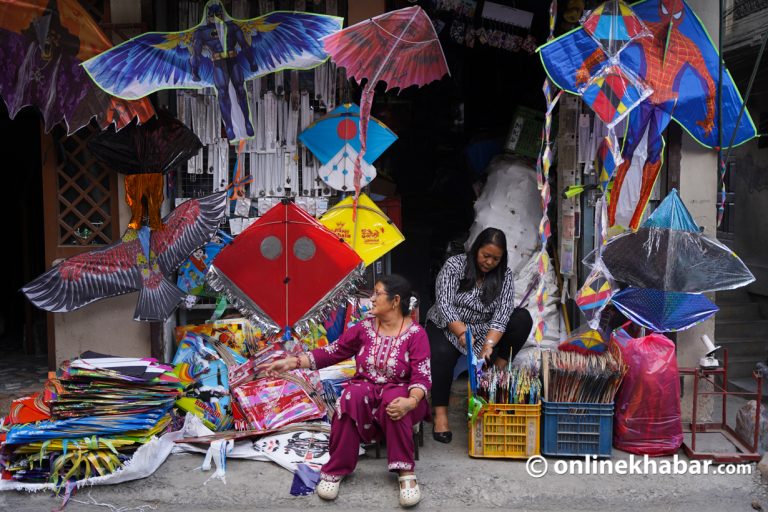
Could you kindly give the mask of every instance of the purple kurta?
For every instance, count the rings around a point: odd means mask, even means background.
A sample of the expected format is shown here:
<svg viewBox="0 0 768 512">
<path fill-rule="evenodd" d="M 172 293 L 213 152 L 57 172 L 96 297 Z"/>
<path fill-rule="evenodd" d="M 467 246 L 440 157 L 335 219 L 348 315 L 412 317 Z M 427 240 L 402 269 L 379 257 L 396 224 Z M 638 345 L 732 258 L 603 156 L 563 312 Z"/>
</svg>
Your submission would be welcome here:
<svg viewBox="0 0 768 512">
<path fill-rule="evenodd" d="M 344 333 L 334 344 L 308 352 L 312 368 L 323 368 L 348 359 L 354 355 L 358 370 L 341 395 L 331 428 L 330 461 L 322 468 L 323 478 L 329 480 L 337 480 L 353 471 L 357 461 L 359 444 L 385 438 L 388 456 L 388 466 L 390 470 L 414 470 L 412 430 L 413 425 L 425 419 L 430 412 L 425 399 L 418 402 L 418 406 L 398 421 L 391 420 L 386 412 L 387 405 L 397 397 L 408 397 L 410 388 L 420 388 L 426 395 L 431 387 L 430 352 L 428 339 L 425 330 L 417 324 L 413 324 L 398 336 L 377 336 L 374 319 L 365 319 Z"/>
</svg>

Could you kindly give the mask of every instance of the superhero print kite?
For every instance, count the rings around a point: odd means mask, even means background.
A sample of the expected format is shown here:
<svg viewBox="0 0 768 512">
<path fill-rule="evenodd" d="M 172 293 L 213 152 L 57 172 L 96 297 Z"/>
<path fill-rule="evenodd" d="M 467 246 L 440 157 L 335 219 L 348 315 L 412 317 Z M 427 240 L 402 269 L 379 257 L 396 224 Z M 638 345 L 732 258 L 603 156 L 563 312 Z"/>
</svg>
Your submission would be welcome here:
<svg viewBox="0 0 768 512">
<path fill-rule="evenodd" d="M 684 0 L 646 0 L 633 5 L 631 10 L 650 32 L 648 37 L 627 38 L 627 42 L 612 55 L 584 28 L 578 28 L 542 46 L 539 50 L 545 70 L 556 85 L 567 92 L 581 94 L 594 77 L 605 75 L 608 69 L 619 69 L 626 89 L 647 88 L 651 94 L 628 110 L 628 119 L 621 157 L 622 161 L 615 170 L 613 190 L 608 210 L 608 224 L 614 225 L 622 186 L 636 148 L 647 131 L 647 157 L 643 165 L 640 196 L 629 226 L 637 228 L 661 167 L 664 143 L 663 132 L 673 119 L 698 142 L 707 147 L 716 147 L 718 143 L 718 123 L 721 119 L 723 139 L 728 140 L 733 132 L 735 146 L 756 137 L 755 125 L 747 112 L 737 125 L 742 99 L 728 71 L 724 69 L 722 83 L 722 112 L 718 116 L 717 85 L 720 58 L 704 26 Z M 617 96 L 609 92 L 608 99 L 616 103 Z M 622 90 L 621 79 L 611 79 Z"/>
<path fill-rule="evenodd" d="M 254 136 L 244 82 L 266 74 L 284 69 L 307 69 L 319 65 L 329 57 L 319 39 L 340 30 L 343 18 L 316 14 L 278 11 L 254 19 L 240 20 L 231 18 L 219 0 L 210 0 L 204 7 L 204 17 L 200 24 L 186 31 L 166 33 L 145 33 L 85 62 L 83 66 L 97 84 L 112 95 L 127 99 L 141 98 L 160 89 L 215 87 L 229 141 L 239 140 Z M 229 91 L 234 90 L 234 99 Z"/>
</svg>

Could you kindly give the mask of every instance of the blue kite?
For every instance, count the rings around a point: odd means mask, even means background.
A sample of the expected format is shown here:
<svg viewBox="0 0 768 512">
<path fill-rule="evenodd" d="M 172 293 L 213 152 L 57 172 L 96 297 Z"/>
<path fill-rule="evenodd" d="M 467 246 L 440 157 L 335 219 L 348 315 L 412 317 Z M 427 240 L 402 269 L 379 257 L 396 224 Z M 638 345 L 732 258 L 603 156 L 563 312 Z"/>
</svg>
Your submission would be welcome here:
<svg viewBox="0 0 768 512">
<path fill-rule="evenodd" d="M 637 228 L 661 167 L 664 142 L 662 134 L 671 120 L 675 120 L 698 142 L 707 147 L 719 146 L 717 122 L 722 117 L 723 140 L 727 143 L 734 133 L 734 145 L 742 144 L 758 135 L 755 126 L 747 111 L 736 126 L 743 101 L 727 69 L 723 71 L 722 90 L 722 113 L 719 117 L 716 99 L 720 57 L 701 21 L 683 0 L 646 0 L 631 6 L 634 13 L 651 32 L 652 37 L 639 37 L 629 42 L 617 55 L 609 56 L 601 45 L 583 27 L 571 31 L 543 46 L 539 49 L 544 68 L 555 85 L 572 94 L 581 94 L 585 86 L 609 66 L 618 66 L 636 76 L 653 93 L 629 113 L 622 154 L 623 162 L 616 170 L 608 213 L 609 224 L 613 226 L 622 185 L 636 148 L 647 129 L 648 133 L 648 153 L 644 164 L 640 198 L 629 226 Z"/>
<path fill-rule="evenodd" d="M 317 66 L 329 58 L 319 39 L 341 29 L 343 18 L 316 14 L 278 11 L 256 18 L 241 20 L 231 18 L 219 0 L 210 0 L 203 9 L 204 16 L 200 24 L 186 31 L 162 33 L 158 32 L 145 33 L 96 56 L 83 63 L 84 68 L 95 82 L 111 95 L 125 99 L 137 99 L 162 89 L 215 87 L 228 139 L 232 141 L 254 136 L 244 82 L 269 73 L 285 69 L 307 69 Z M 230 97 L 230 82 L 234 88 L 235 98 Z"/>
</svg>

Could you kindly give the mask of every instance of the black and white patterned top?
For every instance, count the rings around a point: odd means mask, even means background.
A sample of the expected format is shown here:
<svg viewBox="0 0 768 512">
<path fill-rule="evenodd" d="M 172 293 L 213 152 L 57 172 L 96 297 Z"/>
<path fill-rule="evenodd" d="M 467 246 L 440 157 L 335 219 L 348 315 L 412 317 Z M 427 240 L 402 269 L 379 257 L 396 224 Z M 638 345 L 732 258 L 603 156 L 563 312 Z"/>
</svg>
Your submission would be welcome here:
<svg viewBox="0 0 768 512">
<path fill-rule="evenodd" d="M 514 308 L 514 279 L 512 271 L 507 267 L 499 296 L 489 305 L 484 305 L 481 299 L 482 289 L 475 286 L 471 291 L 459 292 L 459 284 L 464 275 L 467 262 L 466 253 L 448 258 L 438 275 L 436 283 L 436 302 L 427 313 L 427 321 L 431 321 L 438 327 L 443 329 L 446 337 L 463 355 L 467 351 L 460 345 L 455 335 L 448 330 L 447 324 L 454 321 L 462 321 L 470 328 L 473 339 L 473 347 L 476 354 L 480 353 L 488 332 L 491 329 L 504 332 Z"/>
</svg>

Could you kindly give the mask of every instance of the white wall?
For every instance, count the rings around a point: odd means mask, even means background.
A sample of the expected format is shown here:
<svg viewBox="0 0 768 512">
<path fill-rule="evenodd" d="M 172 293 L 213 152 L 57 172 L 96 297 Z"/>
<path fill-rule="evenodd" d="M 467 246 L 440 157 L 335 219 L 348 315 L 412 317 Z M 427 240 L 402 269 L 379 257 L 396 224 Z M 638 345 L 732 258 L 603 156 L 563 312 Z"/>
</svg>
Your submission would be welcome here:
<svg viewBox="0 0 768 512">
<path fill-rule="evenodd" d="M 716 232 L 717 155 L 715 151 L 702 147 L 683 130 L 683 136 L 680 167 L 680 196 L 698 225 L 704 227 L 705 234 L 714 237 Z M 692 328 L 677 334 L 677 350 L 678 366 L 683 367 L 698 366 L 698 361 L 703 355 L 703 346 L 700 339 L 704 333 L 714 340 L 714 319 L 710 319 Z M 719 25 L 719 4 L 710 0 L 689 0 L 688 3 L 705 25 L 713 41 L 718 41 Z M 683 386 L 682 411 L 683 419 L 689 419 L 691 415 L 692 399 L 692 377 L 686 377 Z M 712 414 L 712 397 L 699 398 L 698 420 L 707 420 Z"/>
</svg>

